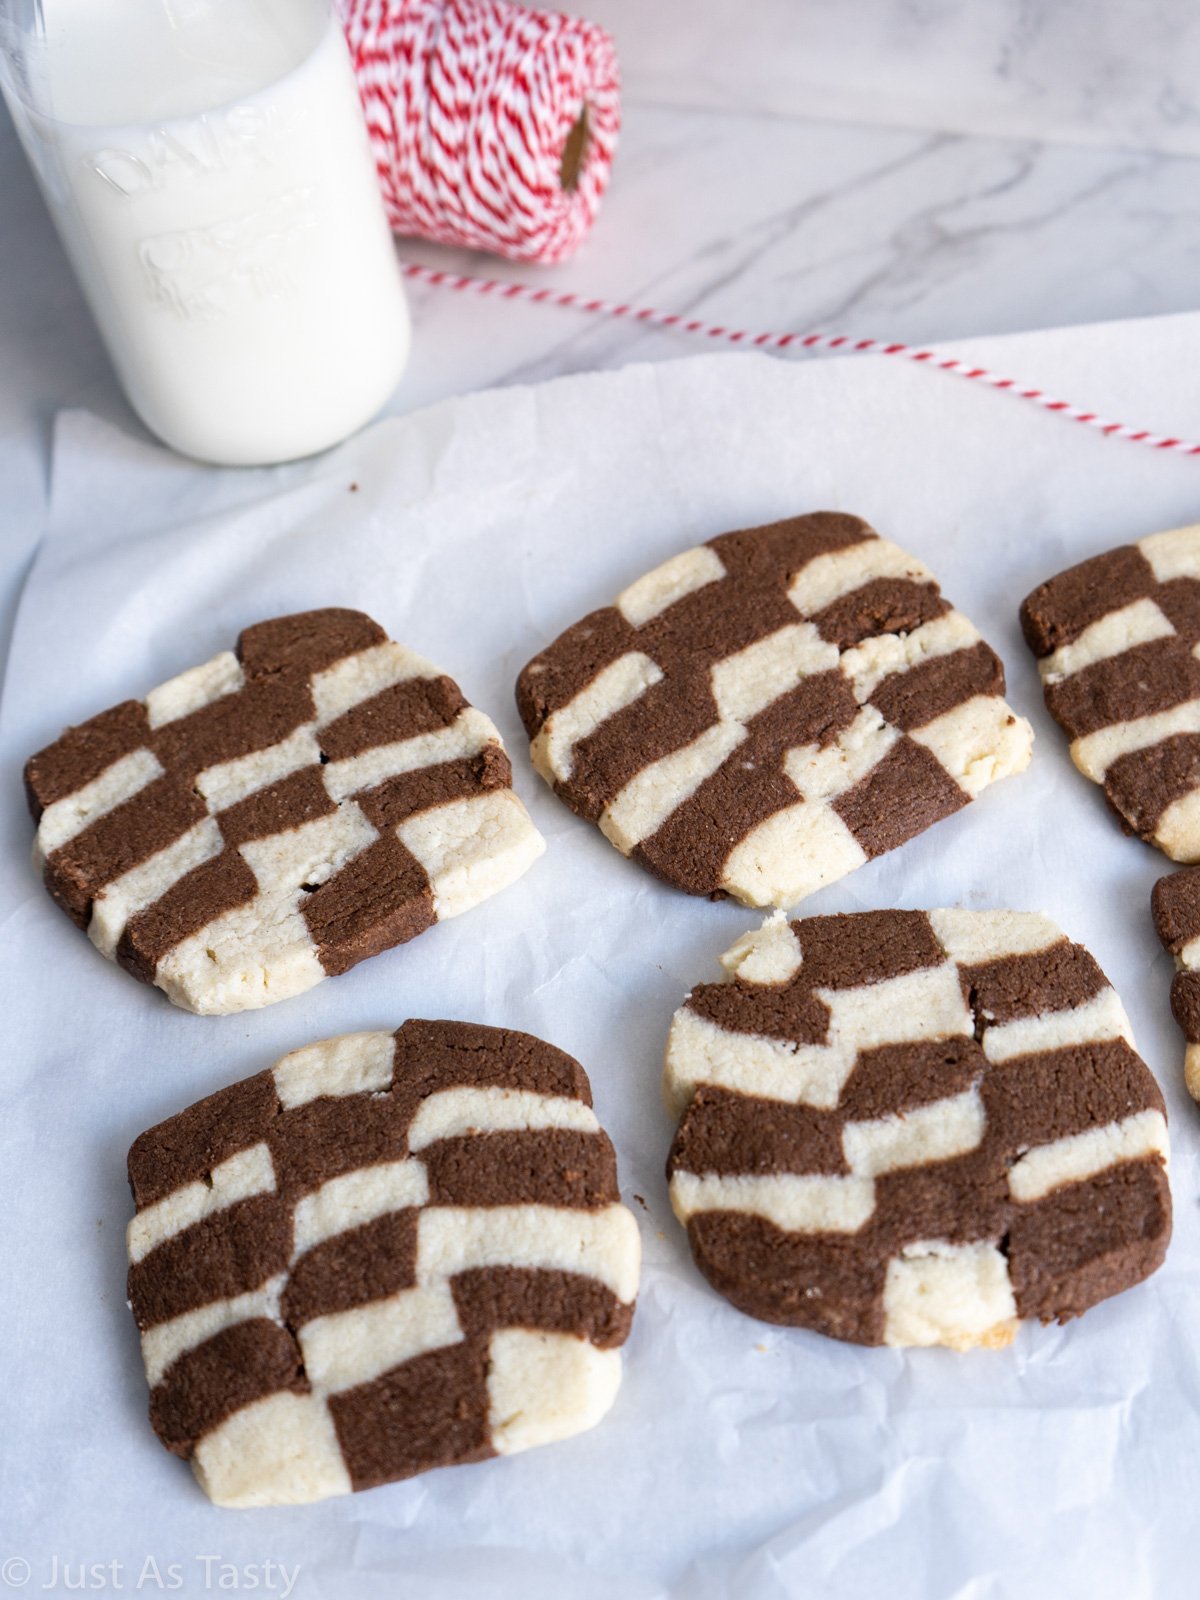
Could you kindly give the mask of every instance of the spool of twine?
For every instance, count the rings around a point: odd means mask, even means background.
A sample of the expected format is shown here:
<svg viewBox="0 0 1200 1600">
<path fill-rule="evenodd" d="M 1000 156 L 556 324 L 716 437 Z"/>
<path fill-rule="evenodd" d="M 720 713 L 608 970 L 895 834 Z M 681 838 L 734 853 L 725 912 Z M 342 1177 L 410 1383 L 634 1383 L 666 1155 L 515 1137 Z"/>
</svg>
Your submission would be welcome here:
<svg viewBox="0 0 1200 1600">
<path fill-rule="evenodd" d="M 593 23 L 552 12 L 528 10 L 503 0 L 342 0 L 342 12 L 389 218 L 395 232 L 548 264 L 562 261 L 580 245 L 593 223 L 610 174 L 620 123 L 618 67 L 611 37 Z"/>
</svg>

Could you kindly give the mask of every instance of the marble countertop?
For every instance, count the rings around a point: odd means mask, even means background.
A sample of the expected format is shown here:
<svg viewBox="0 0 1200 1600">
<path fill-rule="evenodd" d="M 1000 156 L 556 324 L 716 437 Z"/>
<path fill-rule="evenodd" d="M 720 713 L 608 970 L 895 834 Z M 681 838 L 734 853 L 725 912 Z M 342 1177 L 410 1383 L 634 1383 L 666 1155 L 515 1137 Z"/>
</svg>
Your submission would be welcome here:
<svg viewBox="0 0 1200 1600">
<path fill-rule="evenodd" d="M 1054 6 L 1018 0 L 955 8 L 929 0 L 859 0 L 852 33 L 837 0 L 749 0 L 733 33 L 725 1 L 584 0 L 577 6 L 615 33 L 625 73 L 624 130 L 612 187 L 593 235 L 574 261 L 554 270 L 525 268 L 402 239 L 404 258 L 636 301 L 756 329 L 821 329 L 923 342 L 1190 310 L 1200 302 L 1200 21 L 1189 0 L 1061 0 Z M 119 391 L 7 119 L 0 120 L 0 627 L 4 630 L 46 513 L 51 417 L 62 406 L 82 406 L 140 432 Z M 694 352 L 695 341 L 541 306 L 483 301 L 419 286 L 410 291 L 416 327 L 411 367 L 388 409 L 400 413 L 467 390 Z"/>
</svg>

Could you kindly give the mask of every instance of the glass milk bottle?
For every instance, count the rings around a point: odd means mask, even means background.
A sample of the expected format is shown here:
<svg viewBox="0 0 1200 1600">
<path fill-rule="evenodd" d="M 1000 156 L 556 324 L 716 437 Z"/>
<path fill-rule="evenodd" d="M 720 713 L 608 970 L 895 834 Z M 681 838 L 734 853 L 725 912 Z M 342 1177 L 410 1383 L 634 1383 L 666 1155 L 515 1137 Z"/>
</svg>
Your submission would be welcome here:
<svg viewBox="0 0 1200 1600">
<path fill-rule="evenodd" d="M 147 426 L 176 450 L 207 461 L 244 465 L 282 461 L 326 448 L 364 424 L 392 393 L 408 356 L 408 315 L 346 45 L 330 0 L 0 0 L 0 79 L 23 144 L 128 397 Z"/>
</svg>

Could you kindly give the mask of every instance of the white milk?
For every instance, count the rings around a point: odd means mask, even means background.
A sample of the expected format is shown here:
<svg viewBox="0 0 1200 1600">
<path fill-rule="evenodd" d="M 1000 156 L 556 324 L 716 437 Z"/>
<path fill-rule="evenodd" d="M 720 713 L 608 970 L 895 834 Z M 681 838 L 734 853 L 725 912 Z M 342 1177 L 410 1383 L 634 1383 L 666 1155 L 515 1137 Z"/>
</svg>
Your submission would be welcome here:
<svg viewBox="0 0 1200 1600">
<path fill-rule="evenodd" d="M 130 400 L 148 427 L 176 449 L 202 459 L 239 465 L 284 460 L 328 447 L 367 421 L 387 399 L 402 371 L 410 344 L 407 311 L 344 38 L 326 0 L 43 0 L 45 31 L 18 65 L 9 36 L 10 73 L 27 81 L 6 95 L 71 260 Z"/>
</svg>

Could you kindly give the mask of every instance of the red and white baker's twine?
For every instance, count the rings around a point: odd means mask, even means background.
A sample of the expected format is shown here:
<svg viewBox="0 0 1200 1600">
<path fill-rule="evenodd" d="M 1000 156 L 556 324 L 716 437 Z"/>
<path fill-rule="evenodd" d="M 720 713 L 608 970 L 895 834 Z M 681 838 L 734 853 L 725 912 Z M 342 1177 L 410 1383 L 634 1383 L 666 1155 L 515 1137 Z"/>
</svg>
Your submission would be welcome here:
<svg viewBox="0 0 1200 1600">
<path fill-rule="evenodd" d="M 398 232 L 546 264 L 562 261 L 583 241 L 592 224 L 611 170 L 620 121 L 618 70 L 612 41 L 603 29 L 580 19 L 525 9 L 506 0 L 339 0 L 391 226 Z M 847 335 L 752 333 L 656 310 L 573 293 L 458 275 L 409 264 L 409 279 L 506 300 L 520 299 L 607 316 L 765 351 L 869 353 L 900 358 L 985 384 L 1100 432 L 1165 452 L 1200 457 L 1200 444 L 1125 425 L 935 349 Z M 583 114 L 585 135 L 573 181 L 563 187 L 564 151 Z"/>
<path fill-rule="evenodd" d="M 554 13 L 525 10 L 504 0 L 341 0 L 342 13 L 390 222 L 396 231 L 542 263 L 560 262 L 578 246 L 590 228 L 609 177 L 620 123 L 618 65 L 610 35 L 592 23 Z M 571 133 L 586 112 L 578 167 L 568 188 L 562 184 L 562 163 Z"/>
<path fill-rule="evenodd" d="M 812 332 L 804 334 L 752 333 L 665 312 L 589 296 L 511 282 L 465 276 L 409 263 L 403 266 L 404 275 L 414 281 L 506 300 L 523 300 L 617 318 L 750 348 L 779 353 L 787 351 L 859 353 L 891 356 L 979 382 L 1028 401 L 1049 412 L 1073 420 L 1107 436 L 1141 444 L 1157 451 L 1200 457 L 1200 444 L 1134 427 L 1107 418 L 959 358 L 934 349 L 868 338 Z"/>
</svg>

